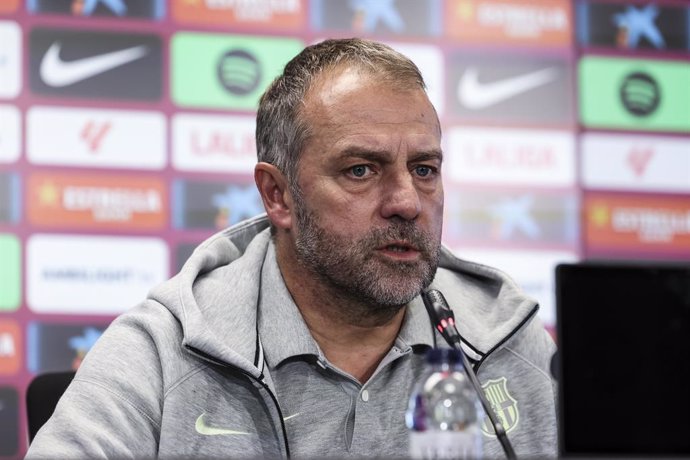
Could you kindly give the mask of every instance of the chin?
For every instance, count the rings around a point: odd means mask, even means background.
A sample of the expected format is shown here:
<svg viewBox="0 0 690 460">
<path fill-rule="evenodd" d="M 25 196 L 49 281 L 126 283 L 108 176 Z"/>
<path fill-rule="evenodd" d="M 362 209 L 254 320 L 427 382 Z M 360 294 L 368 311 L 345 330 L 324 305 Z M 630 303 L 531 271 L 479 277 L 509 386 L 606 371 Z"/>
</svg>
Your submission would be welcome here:
<svg viewBox="0 0 690 460">
<path fill-rule="evenodd" d="M 371 299 L 380 305 L 395 306 L 399 306 L 406 305 L 419 295 L 424 285 L 418 280 L 412 280 L 406 279 L 388 283 L 384 282 L 377 283 L 377 285 L 370 294 Z M 382 289 L 381 286 L 387 286 Z M 419 285 L 419 288 L 414 287 Z"/>
</svg>

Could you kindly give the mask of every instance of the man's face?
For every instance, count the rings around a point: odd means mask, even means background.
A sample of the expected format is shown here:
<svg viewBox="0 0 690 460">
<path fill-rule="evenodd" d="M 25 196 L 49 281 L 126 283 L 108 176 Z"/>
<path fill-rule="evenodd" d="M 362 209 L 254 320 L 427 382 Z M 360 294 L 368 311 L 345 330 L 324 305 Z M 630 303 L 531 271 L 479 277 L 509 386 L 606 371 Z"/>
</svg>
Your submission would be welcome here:
<svg viewBox="0 0 690 460">
<path fill-rule="evenodd" d="M 443 192 L 441 177 L 440 131 L 436 115 L 423 90 L 417 89 L 405 91 L 393 90 L 370 75 L 347 69 L 323 77 L 305 98 L 304 115 L 313 130 L 301 155 L 297 179 L 300 190 L 294 190 L 296 226 L 294 243 L 297 260 L 332 292 L 385 308 L 409 303 L 433 279 L 438 262 L 442 224 Z"/>
</svg>

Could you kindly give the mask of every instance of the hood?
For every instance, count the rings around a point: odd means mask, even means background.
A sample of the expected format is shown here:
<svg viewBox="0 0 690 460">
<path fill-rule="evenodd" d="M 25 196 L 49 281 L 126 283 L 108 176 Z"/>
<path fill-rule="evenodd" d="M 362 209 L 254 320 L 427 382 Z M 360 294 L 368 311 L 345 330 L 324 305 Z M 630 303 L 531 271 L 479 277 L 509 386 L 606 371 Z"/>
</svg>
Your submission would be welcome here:
<svg viewBox="0 0 690 460">
<path fill-rule="evenodd" d="M 438 270 L 430 288 L 439 290 L 443 295 L 454 312 L 456 325 L 464 343 L 470 347 L 475 353 L 474 359 L 478 359 L 494 350 L 535 316 L 538 310 L 538 304 L 533 298 L 526 296 L 520 287 L 507 275 L 498 269 L 457 257 L 447 248 L 443 247 Z"/>
<path fill-rule="evenodd" d="M 261 377 L 263 362 L 258 341 L 257 326 L 257 307 L 262 267 L 270 237 L 269 223 L 264 214 L 228 228 L 210 237 L 196 248 L 177 275 L 151 291 L 149 297 L 166 307 L 179 321 L 183 334 L 183 346 L 210 359 L 238 367 L 257 378 Z"/>
<path fill-rule="evenodd" d="M 177 275 L 151 291 L 149 298 L 163 305 L 177 318 L 183 331 L 183 346 L 210 359 L 236 366 L 257 378 L 262 376 L 263 358 L 257 330 L 257 310 L 262 268 L 271 237 L 267 218 L 264 214 L 230 227 L 214 235 L 198 246 Z M 459 332 L 477 359 L 493 350 L 535 314 L 537 307 L 535 301 L 525 296 L 510 278 L 496 269 L 458 258 L 443 247 L 439 267 L 431 287 L 443 293 L 455 314 Z M 421 296 L 412 301 L 422 303 Z"/>
</svg>

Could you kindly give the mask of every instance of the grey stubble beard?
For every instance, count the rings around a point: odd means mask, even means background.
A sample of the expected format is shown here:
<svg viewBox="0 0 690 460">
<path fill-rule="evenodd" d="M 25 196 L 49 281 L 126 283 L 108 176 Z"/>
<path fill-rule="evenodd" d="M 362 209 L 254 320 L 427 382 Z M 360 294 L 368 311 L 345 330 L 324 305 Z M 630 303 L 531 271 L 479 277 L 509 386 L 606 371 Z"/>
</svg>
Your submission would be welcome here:
<svg viewBox="0 0 690 460">
<path fill-rule="evenodd" d="M 437 267 L 440 253 L 440 237 L 431 235 L 420 229 L 414 221 L 407 221 L 400 218 L 391 218 L 386 228 L 374 228 L 363 237 L 355 241 L 328 231 L 321 227 L 317 218 L 306 206 L 300 194 L 298 190 L 293 194 L 298 231 L 295 237 L 295 244 L 298 262 L 319 279 L 332 296 L 349 310 L 338 312 L 352 324 L 384 322 L 412 300 L 433 281 Z M 389 242 L 402 240 L 409 242 L 422 252 L 420 260 L 407 262 L 387 260 L 376 253 L 377 249 Z"/>
</svg>

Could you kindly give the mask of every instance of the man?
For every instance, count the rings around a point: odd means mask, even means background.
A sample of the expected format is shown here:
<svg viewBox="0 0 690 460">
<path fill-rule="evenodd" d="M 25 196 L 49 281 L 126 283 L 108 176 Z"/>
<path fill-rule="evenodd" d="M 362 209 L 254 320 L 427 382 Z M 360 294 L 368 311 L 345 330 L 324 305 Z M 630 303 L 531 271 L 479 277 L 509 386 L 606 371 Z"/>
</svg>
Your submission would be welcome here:
<svg viewBox="0 0 690 460">
<path fill-rule="evenodd" d="M 556 455 L 553 385 L 547 370 L 554 346 L 536 318 L 536 303 L 522 295 L 512 281 L 494 269 L 457 259 L 440 245 L 443 207 L 441 132 L 436 112 L 427 97 L 422 76 L 411 61 L 384 45 L 357 39 L 326 41 L 309 47 L 292 60 L 262 97 L 257 117 L 258 160 L 254 174 L 267 214 L 227 229 L 201 244 L 177 276 L 152 291 L 145 302 L 116 319 L 86 358 L 52 418 L 30 446 L 29 457 L 154 457 L 368 457 L 405 457 L 408 446 L 404 415 L 412 385 L 421 373 L 427 348 L 445 345 L 434 332 L 418 293 L 429 286 L 442 291 L 456 311 L 466 350 L 475 363 L 482 383 L 500 382 L 505 399 L 497 403 L 518 456 Z M 494 457 L 502 456 L 500 445 L 489 432 L 484 453 Z"/>
</svg>

